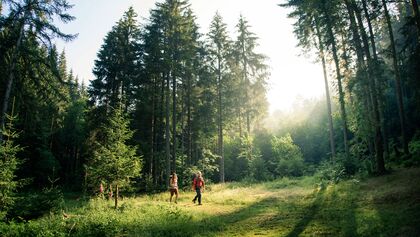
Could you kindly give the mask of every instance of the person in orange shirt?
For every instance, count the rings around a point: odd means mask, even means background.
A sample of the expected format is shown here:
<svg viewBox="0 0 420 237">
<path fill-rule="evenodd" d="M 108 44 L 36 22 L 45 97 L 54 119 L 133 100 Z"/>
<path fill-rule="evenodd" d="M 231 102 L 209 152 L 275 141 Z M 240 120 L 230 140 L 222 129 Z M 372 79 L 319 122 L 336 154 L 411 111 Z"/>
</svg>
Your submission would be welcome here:
<svg viewBox="0 0 420 237">
<path fill-rule="evenodd" d="M 204 190 L 205 185 L 204 180 L 200 171 L 198 171 L 196 175 L 196 176 L 193 181 L 193 184 L 192 189 L 196 191 L 196 195 L 192 201 L 193 201 L 195 204 L 198 198 L 198 205 L 202 205 L 201 202 L 201 192 L 203 188 Z"/>
</svg>

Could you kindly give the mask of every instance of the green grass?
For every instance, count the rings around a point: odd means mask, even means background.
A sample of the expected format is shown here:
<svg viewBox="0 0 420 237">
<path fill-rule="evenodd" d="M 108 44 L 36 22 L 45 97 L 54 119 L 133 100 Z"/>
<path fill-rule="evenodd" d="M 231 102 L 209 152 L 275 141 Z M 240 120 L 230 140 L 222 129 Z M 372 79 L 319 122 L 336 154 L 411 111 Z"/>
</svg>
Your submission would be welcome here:
<svg viewBox="0 0 420 237">
<path fill-rule="evenodd" d="M 349 180 L 333 185 L 318 187 L 314 178 L 308 177 L 297 179 L 285 179 L 259 184 L 231 183 L 214 185 L 203 193 L 203 206 L 196 206 L 191 201 L 195 193 L 182 191 L 178 204 L 168 203 L 169 194 L 165 193 L 122 199 L 118 210 L 113 210 L 113 202 L 99 199 L 82 201 L 67 197 L 64 213 L 50 215 L 25 223 L 0 224 L 0 236 L 420 236 L 420 168 L 398 170 L 389 175 L 367 179 L 363 181 Z"/>
</svg>

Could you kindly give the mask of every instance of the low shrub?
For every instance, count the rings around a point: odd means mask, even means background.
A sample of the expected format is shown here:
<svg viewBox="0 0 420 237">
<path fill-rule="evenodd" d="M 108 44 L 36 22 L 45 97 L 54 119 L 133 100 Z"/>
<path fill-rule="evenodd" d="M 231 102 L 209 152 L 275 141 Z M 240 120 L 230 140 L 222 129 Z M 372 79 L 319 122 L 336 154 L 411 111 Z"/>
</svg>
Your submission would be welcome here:
<svg viewBox="0 0 420 237">
<path fill-rule="evenodd" d="M 12 208 L 8 214 L 8 219 L 25 220 L 29 220 L 37 218 L 49 213 L 57 213 L 63 209 L 64 201 L 63 194 L 60 189 L 56 188 L 46 188 L 41 191 L 43 192 L 35 193 L 28 193 L 23 196 L 19 197 Z"/>
</svg>

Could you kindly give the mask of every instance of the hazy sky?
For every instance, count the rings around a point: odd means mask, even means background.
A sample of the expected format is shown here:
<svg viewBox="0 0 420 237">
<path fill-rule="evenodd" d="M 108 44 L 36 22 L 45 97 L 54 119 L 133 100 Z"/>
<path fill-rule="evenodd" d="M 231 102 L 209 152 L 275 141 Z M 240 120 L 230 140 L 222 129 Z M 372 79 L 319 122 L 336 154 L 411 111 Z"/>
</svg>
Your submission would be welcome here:
<svg viewBox="0 0 420 237">
<path fill-rule="evenodd" d="M 313 59 L 302 57 L 300 49 L 295 47 L 297 42 L 293 34 L 292 20 L 287 18 L 288 10 L 277 6 L 284 0 L 189 0 L 197 19 L 201 33 L 206 33 L 212 18 L 218 10 L 228 27 L 232 36 L 236 38 L 235 26 L 241 14 L 246 18 L 251 26 L 251 30 L 259 37 L 259 45 L 258 52 L 266 55 L 271 59 L 267 62 L 271 68 L 271 76 L 269 82 L 268 100 L 270 104 L 270 112 L 289 109 L 296 97 L 300 96 L 304 98 L 321 96 L 324 92 L 321 65 L 313 63 Z M 92 71 L 94 61 L 106 35 L 129 7 L 133 6 L 139 16 L 140 23 L 144 23 L 149 14 L 149 10 L 154 7 L 156 0 L 69 0 L 74 6 L 69 12 L 78 19 L 65 25 L 58 24 L 65 33 L 79 33 L 78 38 L 68 43 L 58 42 L 59 50 L 65 48 L 69 68 L 73 69 L 74 74 L 86 82 L 94 78 Z"/>
</svg>

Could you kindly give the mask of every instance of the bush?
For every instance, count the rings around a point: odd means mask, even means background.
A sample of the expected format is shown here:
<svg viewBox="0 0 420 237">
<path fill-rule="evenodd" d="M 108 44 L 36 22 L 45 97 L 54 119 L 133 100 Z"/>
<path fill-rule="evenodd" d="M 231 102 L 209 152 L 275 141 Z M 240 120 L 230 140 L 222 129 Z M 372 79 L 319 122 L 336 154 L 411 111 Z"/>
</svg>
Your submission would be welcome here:
<svg viewBox="0 0 420 237">
<path fill-rule="evenodd" d="M 315 173 L 315 177 L 322 183 L 320 184 L 326 184 L 337 183 L 346 178 L 345 168 L 342 162 L 335 162 L 337 163 L 333 164 L 330 162 L 323 162 L 319 167 L 318 171 Z"/>
<path fill-rule="evenodd" d="M 254 179 L 258 181 L 263 181 L 272 180 L 273 178 L 272 174 L 268 171 L 267 166 L 267 164 L 260 154 L 258 152 L 257 154 L 251 162 L 250 167 L 253 180 Z"/>
<path fill-rule="evenodd" d="M 273 151 L 274 159 L 272 162 L 275 167 L 274 171 L 276 176 L 280 177 L 289 176 L 299 176 L 303 175 L 305 166 L 304 164 L 303 157 L 302 153 L 300 149 L 293 141 L 289 133 L 286 136 L 278 138 L 274 136 L 271 142 Z"/>
<path fill-rule="evenodd" d="M 49 213 L 56 213 L 60 211 L 63 207 L 64 203 L 64 199 L 63 194 L 58 188 L 45 188 L 42 192 L 38 193 L 33 193 L 27 194 L 23 197 L 19 197 L 15 204 L 10 211 L 9 216 L 10 219 L 21 219 L 28 220 L 37 218 Z"/>
<path fill-rule="evenodd" d="M 304 167 L 303 159 L 289 159 L 287 160 L 283 159 L 278 162 L 276 171 L 278 172 L 276 173 L 282 174 L 284 174 L 280 176 L 291 176 L 296 177 L 301 176 L 303 175 Z"/>
<path fill-rule="evenodd" d="M 409 144 L 409 151 L 411 155 L 411 157 L 409 160 L 410 164 L 409 165 L 419 166 L 420 164 L 420 140 L 415 140 L 413 139 Z"/>
</svg>

